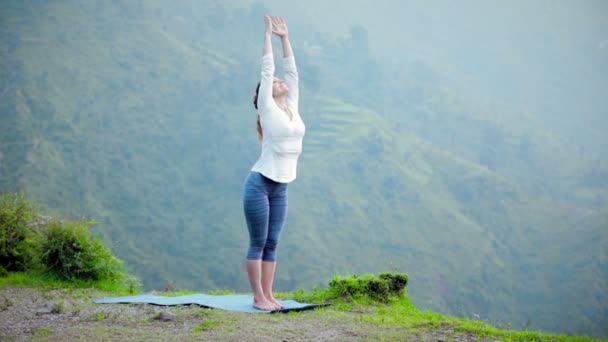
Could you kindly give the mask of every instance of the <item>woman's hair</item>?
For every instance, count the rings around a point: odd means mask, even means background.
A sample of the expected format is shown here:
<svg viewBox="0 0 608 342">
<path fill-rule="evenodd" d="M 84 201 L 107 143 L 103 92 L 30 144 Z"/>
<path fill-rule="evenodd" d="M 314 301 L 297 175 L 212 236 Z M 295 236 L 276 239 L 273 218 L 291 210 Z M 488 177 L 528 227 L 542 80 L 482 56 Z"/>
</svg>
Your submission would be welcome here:
<svg viewBox="0 0 608 342">
<path fill-rule="evenodd" d="M 263 133 L 260 120 L 260 116 L 258 113 L 257 117 L 257 121 L 256 128 L 258 137 L 261 142 L 263 138 Z M 254 97 L 253 100 L 253 104 L 257 111 L 258 108 L 258 100 L 260 84 L 262 84 L 259 82 L 256 88 L 256 92 Z"/>
</svg>

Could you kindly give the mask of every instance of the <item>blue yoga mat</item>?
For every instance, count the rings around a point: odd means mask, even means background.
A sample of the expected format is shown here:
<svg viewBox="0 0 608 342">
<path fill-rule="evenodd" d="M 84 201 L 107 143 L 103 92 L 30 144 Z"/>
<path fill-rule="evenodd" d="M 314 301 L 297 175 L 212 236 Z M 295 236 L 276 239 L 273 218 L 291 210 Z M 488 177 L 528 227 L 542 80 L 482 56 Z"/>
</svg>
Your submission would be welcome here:
<svg viewBox="0 0 608 342">
<path fill-rule="evenodd" d="M 301 303 L 294 300 L 284 300 L 280 301 L 285 308 L 280 310 L 267 311 L 255 309 L 252 305 L 253 299 L 253 295 L 218 295 L 196 294 L 170 297 L 145 294 L 140 295 L 116 297 L 110 297 L 95 299 L 94 302 L 98 304 L 135 303 L 144 303 L 167 306 L 176 305 L 197 304 L 205 307 L 244 312 L 257 313 L 267 313 L 297 311 L 312 309 L 317 307 L 330 305 L 332 304 L 317 304 Z"/>
</svg>

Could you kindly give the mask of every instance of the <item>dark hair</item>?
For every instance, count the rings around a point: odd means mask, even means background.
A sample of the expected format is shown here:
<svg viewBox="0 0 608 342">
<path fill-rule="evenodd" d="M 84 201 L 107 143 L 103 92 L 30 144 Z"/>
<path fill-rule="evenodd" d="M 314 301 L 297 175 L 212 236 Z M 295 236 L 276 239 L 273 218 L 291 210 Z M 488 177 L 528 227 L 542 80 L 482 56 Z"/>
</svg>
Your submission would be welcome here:
<svg viewBox="0 0 608 342">
<path fill-rule="evenodd" d="M 259 91 L 261 83 L 262 82 L 258 82 L 256 89 L 256 91 L 253 99 L 253 103 L 256 110 L 258 109 L 258 101 Z"/>
<path fill-rule="evenodd" d="M 257 121 L 256 128 L 259 140 L 262 141 L 263 137 L 263 133 L 260 120 L 260 116 L 258 113 L 257 117 Z M 256 92 L 253 99 L 253 104 L 257 111 L 258 108 L 258 102 L 259 90 L 261 83 L 262 82 L 259 82 L 256 88 Z"/>
</svg>

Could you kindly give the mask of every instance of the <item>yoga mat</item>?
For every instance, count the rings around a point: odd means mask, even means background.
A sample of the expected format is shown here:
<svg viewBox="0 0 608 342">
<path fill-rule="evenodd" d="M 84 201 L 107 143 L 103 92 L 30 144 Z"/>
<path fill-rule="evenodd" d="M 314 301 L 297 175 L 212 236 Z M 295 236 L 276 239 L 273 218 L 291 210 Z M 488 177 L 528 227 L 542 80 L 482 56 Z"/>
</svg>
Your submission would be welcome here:
<svg viewBox="0 0 608 342">
<path fill-rule="evenodd" d="M 317 307 L 326 306 L 332 304 L 317 304 L 301 303 L 294 300 L 279 300 L 285 308 L 280 310 L 267 311 L 255 309 L 252 305 L 253 299 L 253 295 L 218 295 L 196 294 L 170 297 L 147 294 L 139 294 L 139 295 L 116 297 L 108 297 L 96 299 L 93 301 L 98 304 L 136 303 L 144 303 L 167 306 L 176 305 L 197 304 L 205 307 L 244 312 L 255 313 L 270 313 L 309 310 Z"/>
</svg>

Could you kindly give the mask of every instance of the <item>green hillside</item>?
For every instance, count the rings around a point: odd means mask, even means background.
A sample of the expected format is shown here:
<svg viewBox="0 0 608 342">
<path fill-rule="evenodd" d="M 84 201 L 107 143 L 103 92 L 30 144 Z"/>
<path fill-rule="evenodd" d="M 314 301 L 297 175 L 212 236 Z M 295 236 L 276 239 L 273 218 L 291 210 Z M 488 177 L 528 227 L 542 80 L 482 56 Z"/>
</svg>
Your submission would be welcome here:
<svg viewBox="0 0 608 342">
<path fill-rule="evenodd" d="M 606 257 L 608 210 L 606 162 L 580 157 L 530 113 L 495 106 L 462 89 L 445 91 L 441 79 L 418 77 L 413 66 L 397 75 L 404 79 L 386 99 L 386 109 L 362 94 L 378 94 L 377 84 L 391 84 L 384 68 L 367 50 L 348 60 L 340 47 L 357 49 L 356 40 L 325 43 L 336 47 L 319 56 L 307 54 L 294 31 L 294 42 L 302 79 L 301 110 L 307 129 L 296 182 L 291 184 L 288 222 L 282 238 L 276 286 L 285 291 L 320 285 L 335 273 L 377 272 L 388 268 L 410 273 L 409 293 L 417 306 L 459 316 L 478 316 L 488 320 L 549 331 L 606 336 L 608 278 Z M 50 208 L 68 215 L 89 217 L 100 223 L 94 228 L 149 289 L 163 289 L 168 282 L 179 288 L 247 290 L 242 264 L 248 240 L 239 196 L 243 180 L 260 151 L 255 132 L 255 112 L 250 103 L 259 70 L 262 5 L 228 7 L 218 1 L 187 1 L 174 6 L 164 2 L 88 3 L 69 1 L 60 3 L 8 1 L 0 4 L 0 117 L 0 191 L 24 190 Z M 373 70 L 381 71 L 367 84 L 361 81 Z M 522 120 L 505 120 L 504 112 Z"/>
</svg>

